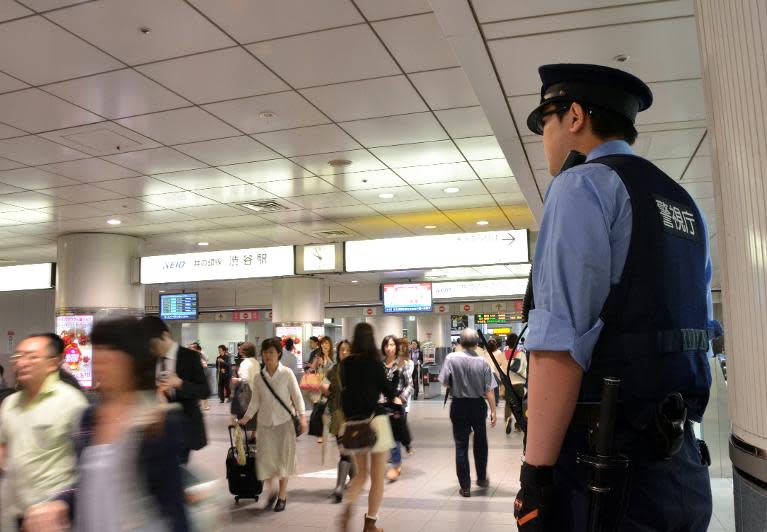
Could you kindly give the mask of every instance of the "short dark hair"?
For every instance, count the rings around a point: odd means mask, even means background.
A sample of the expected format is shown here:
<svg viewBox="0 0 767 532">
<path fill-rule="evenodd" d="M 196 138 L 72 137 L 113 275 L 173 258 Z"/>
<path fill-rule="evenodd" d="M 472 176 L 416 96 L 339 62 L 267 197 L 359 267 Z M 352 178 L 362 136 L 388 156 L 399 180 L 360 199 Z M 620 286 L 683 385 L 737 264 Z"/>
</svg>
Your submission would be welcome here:
<svg viewBox="0 0 767 532">
<path fill-rule="evenodd" d="M 270 348 L 274 348 L 278 354 L 278 360 L 280 360 L 282 356 L 282 344 L 281 339 L 276 337 L 268 338 L 262 341 L 261 348 L 261 355 L 263 359 L 263 353 Z"/>
<path fill-rule="evenodd" d="M 292 351 L 294 347 L 294 340 L 291 338 L 287 338 L 285 342 L 285 349 L 289 350 L 287 351 Z"/>
<path fill-rule="evenodd" d="M 254 344 L 250 342 L 243 342 L 239 348 L 242 352 L 243 356 L 246 358 L 255 357 L 256 353 L 256 349 Z"/>
<path fill-rule="evenodd" d="M 140 327 L 146 337 L 151 340 L 154 339 L 161 339 L 165 333 L 170 331 L 166 323 L 159 316 L 144 316 L 139 322 Z"/>
<path fill-rule="evenodd" d="M 416 348 L 419 349 L 420 349 L 420 343 L 415 339 L 411 339 L 410 342 L 411 344 L 414 343 L 416 344 Z"/>
<path fill-rule="evenodd" d="M 228 350 L 227 346 L 226 346 L 222 344 L 218 346 L 218 349 L 221 349 L 225 351 L 229 351 Z"/>
<path fill-rule="evenodd" d="M 25 337 L 24 340 L 34 338 L 44 338 L 48 340 L 49 357 L 62 357 L 66 346 L 65 345 L 63 339 L 57 334 L 49 332 L 39 333 L 31 334 Z"/>
<path fill-rule="evenodd" d="M 141 323 L 134 317 L 129 316 L 105 320 L 96 322 L 91 333 L 91 340 L 93 345 L 107 347 L 124 353 L 130 357 L 132 361 L 137 390 L 154 390 L 156 386 L 155 375 L 157 360 L 152 354 L 149 347 L 149 340 Z"/>
<path fill-rule="evenodd" d="M 371 358 L 377 360 L 381 360 L 381 354 L 376 347 L 375 343 L 373 327 L 367 323 L 358 323 L 355 327 L 352 342 L 352 354 Z"/>
<path fill-rule="evenodd" d="M 518 336 L 517 334 L 512 332 L 507 337 L 507 346 L 512 347 L 518 342 Z"/>
<path fill-rule="evenodd" d="M 496 339 L 495 338 L 491 338 L 487 340 L 487 349 L 490 354 L 494 353 L 498 348 L 498 343 Z"/>
<path fill-rule="evenodd" d="M 588 114 L 590 118 L 590 125 L 592 133 L 600 139 L 608 139 L 615 138 L 626 141 L 631 146 L 636 140 L 638 133 L 631 121 L 623 115 L 599 106 L 578 102 Z M 560 121 L 569 110 L 570 106 L 563 106 L 555 113 Z"/>
<path fill-rule="evenodd" d="M 319 343 L 319 340 L 317 336 L 312 336 L 308 339 L 311 341 L 315 341 L 313 342 Z"/>
</svg>

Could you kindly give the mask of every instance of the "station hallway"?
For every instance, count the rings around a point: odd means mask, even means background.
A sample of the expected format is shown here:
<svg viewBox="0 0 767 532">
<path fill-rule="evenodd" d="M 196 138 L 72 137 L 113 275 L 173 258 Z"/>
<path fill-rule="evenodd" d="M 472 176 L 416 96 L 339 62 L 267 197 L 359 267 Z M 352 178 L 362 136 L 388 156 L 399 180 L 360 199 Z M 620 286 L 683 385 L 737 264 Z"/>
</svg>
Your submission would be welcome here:
<svg viewBox="0 0 767 532">
<path fill-rule="evenodd" d="M 501 425 L 488 430 L 490 452 L 488 472 L 491 486 L 485 491 L 472 485 L 472 497 L 467 499 L 460 497 L 454 467 L 454 449 L 449 418 L 449 404 L 443 408 L 441 397 L 427 400 L 414 401 L 408 418 L 414 437 L 414 456 L 404 458 L 402 475 L 398 481 L 386 484 L 383 505 L 379 515 L 379 525 L 386 531 L 419 532 L 508 532 L 516 529 L 513 513 L 513 503 L 519 487 L 518 481 L 522 442 L 521 433 L 506 436 Z M 299 466 L 299 474 L 289 480 L 287 509 L 281 513 L 257 509 L 253 500 L 241 500 L 238 506 L 228 494 L 225 476 L 224 461 L 229 444 L 226 428 L 229 422 L 229 403 L 221 404 L 212 397 L 211 410 L 206 413 L 209 444 L 203 450 L 192 453 L 191 465 L 219 478 L 226 503 L 220 530 L 229 532 L 242 531 L 317 532 L 335 530 L 342 505 L 333 504 L 331 494 L 334 485 L 338 455 L 334 442 L 327 446 L 325 465 L 321 463 L 322 445 L 316 443 L 316 438 L 304 435 L 299 438 L 297 447 Z M 735 532 L 731 479 L 711 479 L 715 510 L 708 532 Z M 357 510 L 351 526 L 353 531 L 365 513 L 367 501 L 365 490 L 357 502 Z M 497 411 L 502 416 L 502 406 Z"/>
</svg>

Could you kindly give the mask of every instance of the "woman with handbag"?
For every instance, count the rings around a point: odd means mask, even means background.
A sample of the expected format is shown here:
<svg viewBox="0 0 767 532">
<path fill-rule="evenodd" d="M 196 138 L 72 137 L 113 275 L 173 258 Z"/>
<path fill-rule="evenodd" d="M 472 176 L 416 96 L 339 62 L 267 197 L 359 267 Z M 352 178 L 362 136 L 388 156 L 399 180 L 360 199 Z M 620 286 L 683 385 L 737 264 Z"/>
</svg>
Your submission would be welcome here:
<svg viewBox="0 0 767 532">
<path fill-rule="evenodd" d="M 383 532 L 376 524 L 383 497 L 384 479 L 387 452 L 395 445 L 386 410 L 378 401 L 381 394 L 397 403 L 401 402 L 387 378 L 380 354 L 375 343 L 373 330 L 370 324 L 360 322 L 355 328 L 352 343 L 352 354 L 342 361 L 339 368 L 341 383 L 341 405 L 345 419 L 341 439 L 342 449 L 353 455 L 358 472 L 347 489 L 347 501 L 339 522 L 341 532 L 347 532 L 355 502 L 369 475 L 371 482 L 368 498 L 368 511 L 365 517 L 363 532 Z"/>
<path fill-rule="evenodd" d="M 239 353 L 241 360 L 238 372 L 238 377 L 231 378 L 231 384 L 234 388 L 230 409 L 231 414 L 238 419 L 246 418 L 252 420 L 244 427 L 246 431 L 256 431 L 255 407 L 252 400 L 255 378 L 260 371 L 261 367 L 256 357 L 256 349 L 254 344 L 250 342 L 244 342 L 239 347 Z M 250 441 L 254 441 L 251 436 Z"/>
<path fill-rule="evenodd" d="M 341 385 L 339 367 L 341 362 L 351 354 L 351 343 L 347 340 L 342 340 L 336 345 L 337 362 L 327 373 L 323 385 L 323 392 L 327 398 L 327 413 L 330 418 L 329 432 L 339 440 L 344 420 L 343 411 L 341 407 Z M 339 445 L 340 459 L 338 464 L 336 484 L 333 494 L 336 503 L 341 503 L 343 496 L 347 475 L 351 480 L 356 474 L 352 457 L 343 451 Z"/>
<path fill-rule="evenodd" d="M 274 504 L 274 512 L 284 511 L 286 506 L 288 478 L 297 470 L 296 437 L 307 429 L 304 414 L 304 404 L 299 386 L 292 371 L 280 363 L 282 355 L 282 344 L 280 338 L 268 338 L 262 342 L 261 351 L 264 367 L 255 376 L 251 403 L 245 416 L 238 423 L 246 425 L 250 419 L 250 411 L 257 412 L 257 440 L 256 467 L 258 479 L 264 481 L 264 492 L 265 508 L 270 508 Z M 274 479 L 279 479 L 279 491 L 275 494 L 272 484 Z"/>
<path fill-rule="evenodd" d="M 317 355 L 312 361 L 309 367 L 310 375 L 314 377 L 313 382 L 316 382 L 316 387 L 308 388 L 312 405 L 312 413 L 311 417 L 315 422 L 313 427 L 310 423 L 310 434 L 317 437 L 317 443 L 323 443 L 323 426 L 322 419 L 326 406 L 326 400 L 323 395 L 321 388 L 326 375 L 330 368 L 333 367 L 333 346 L 329 337 L 325 336 L 319 338 L 319 350 Z"/>
<path fill-rule="evenodd" d="M 409 428 L 407 424 L 407 415 L 409 408 L 409 403 L 413 390 L 412 376 L 413 372 L 413 364 L 409 357 L 408 344 L 407 339 L 398 339 L 392 335 L 385 338 L 382 345 L 382 349 L 386 357 L 385 365 L 387 370 L 387 377 L 395 389 L 401 404 L 395 404 L 390 401 L 386 403 L 395 442 L 390 454 L 390 460 L 392 467 L 387 471 L 386 478 L 391 482 L 397 481 L 402 472 L 402 444 L 406 447 L 407 453 L 411 454 L 411 438 Z"/>
</svg>

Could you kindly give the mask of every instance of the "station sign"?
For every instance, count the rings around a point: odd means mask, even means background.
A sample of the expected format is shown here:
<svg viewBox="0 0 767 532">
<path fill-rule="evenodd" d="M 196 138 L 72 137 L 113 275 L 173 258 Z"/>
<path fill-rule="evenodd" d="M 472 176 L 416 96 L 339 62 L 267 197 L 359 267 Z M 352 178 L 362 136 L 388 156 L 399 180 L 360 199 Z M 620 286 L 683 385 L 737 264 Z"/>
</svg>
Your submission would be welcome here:
<svg viewBox="0 0 767 532">
<path fill-rule="evenodd" d="M 47 289 L 54 287 L 55 283 L 55 263 L 42 263 L 40 264 L 16 265 L 12 266 L 0 267 L 0 291 L 15 291 L 24 290 Z"/>
<path fill-rule="evenodd" d="M 352 241 L 345 242 L 345 268 L 347 272 L 401 270 L 522 263 L 529 262 L 528 230 L 508 230 L 487 232 L 421 236 L 370 240 Z M 397 250 L 390 253 L 381 250 Z"/>
<path fill-rule="evenodd" d="M 470 300 L 499 297 L 522 296 L 525 294 L 528 282 L 528 278 L 513 278 L 509 279 L 488 279 L 465 281 L 456 281 L 432 282 L 432 292 L 434 300 L 443 299 L 472 299 Z"/>
<path fill-rule="evenodd" d="M 142 257 L 140 262 L 141 284 L 154 284 L 170 282 L 187 282 L 289 276 L 295 275 L 295 260 L 293 246 L 280 246 L 276 247 L 243 249 L 145 257 Z"/>
</svg>

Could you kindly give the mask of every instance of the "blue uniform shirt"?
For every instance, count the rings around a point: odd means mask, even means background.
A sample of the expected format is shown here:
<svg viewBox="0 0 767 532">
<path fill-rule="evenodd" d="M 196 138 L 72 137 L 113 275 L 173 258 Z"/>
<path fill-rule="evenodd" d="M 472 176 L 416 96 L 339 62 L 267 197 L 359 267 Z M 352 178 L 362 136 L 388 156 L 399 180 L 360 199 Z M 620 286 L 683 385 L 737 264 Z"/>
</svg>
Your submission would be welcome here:
<svg viewBox="0 0 767 532">
<path fill-rule="evenodd" d="M 535 308 L 530 314 L 525 346 L 528 351 L 568 351 L 585 372 L 589 369 L 593 350 L 603 327 L 600 315 L 612 285 L 619 283 L 625 264 L 632 231 L 632 210 L 628 193 L 619 176 L 610 168 L 601 164 L 588 164 L 590 160 L 607 155 L 635 153 L 625 141 L 608 141 L 594 148 L 587 156 L 587 162 L 564 171 L 552 181 L 545 198 L 543 215 L 534 260 L 533 283 Z M 705 218 L 703 222 L 707 260 L 706 269 L 708 320 L 712 319 L 710 284 L 713 272 L 708 248 L 709 244 Z"/>
</svg>

